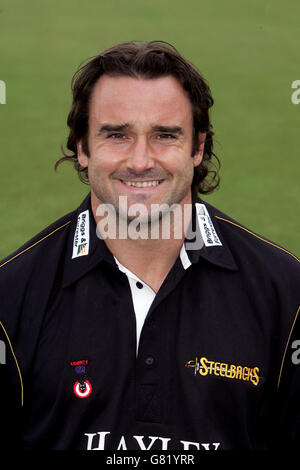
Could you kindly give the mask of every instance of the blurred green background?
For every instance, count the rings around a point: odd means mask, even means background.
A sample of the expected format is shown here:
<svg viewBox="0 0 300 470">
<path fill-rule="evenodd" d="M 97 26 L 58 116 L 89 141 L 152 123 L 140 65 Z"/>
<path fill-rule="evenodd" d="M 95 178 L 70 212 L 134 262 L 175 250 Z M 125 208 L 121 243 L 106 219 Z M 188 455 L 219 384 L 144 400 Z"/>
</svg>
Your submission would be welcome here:
<svg viewBox="0 0 300 470">
<path fill-rule="evenodd" d="M 212 113 L 216 140 L 215 150 L 222 162 L 220 190 L 204 199 L 250 228 L 300 256 L 299 235 L 300 105 L 291 104 L 292 82 L 300 78 L 300 1 L 222 0 L 203 1 L 199 0 L 150 0 L 88 0 L 84 2 L 76 0 L 0 0 L 0 79 L 6 82 L 6 104 L 0 105 L 1 169 L 0 200 L 1 232 L 0 257 L 4 257 L 59 217 L 77 207 L 90 188 L 81 183 L 72 167 L 65 162 L 55 174 L 53 167 L 60 154 L 60 145 L 66 143 L 67 133 L 66 119 L 71 101 L 70 82 L 73 73 L 82 62 L 106 48 L 121 41 L 158 39 L 170 42 L 200 69 L 209 82 L 215 101 Z"/>
</svg>

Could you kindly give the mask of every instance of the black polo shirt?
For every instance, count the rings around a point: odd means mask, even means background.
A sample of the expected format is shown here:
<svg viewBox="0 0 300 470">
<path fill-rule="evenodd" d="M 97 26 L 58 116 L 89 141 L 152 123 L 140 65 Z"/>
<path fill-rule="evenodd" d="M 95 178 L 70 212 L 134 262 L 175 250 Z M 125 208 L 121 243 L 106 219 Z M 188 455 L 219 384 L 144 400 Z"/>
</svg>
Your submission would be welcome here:
<svg viewBox="0 0 300 470">
<path fill-rule="evenodd" d="M 98 238 L 88 196 L 78 209 L 57 221 L 0 263 L 1 308 L 0 313 L 0 339 L 6 346 L 6 362 L 0 365 L 0 394 L 3 413 L 1 431 L 6 443 L 26 449 L 75 449 L 128 450 L 143 449 L 182 450 L 267 449 L 273 446 L 295 446 L 300 436 L 299 400 L 300 386 L 299 365 L 292 361 L 293 343 L 300 334 L 298 325 L 300 272 L 298 259 L 291 253 L 249 230 L 205 202 L 210 231 L 199 249 L 189 249 L 186 243 L 185 258 L 179 256 L 153 300 L 142 328 L 137 350 L 136 321 L 132 291 L 127 274 L 122 271 L 103 240 Z M 199 231 L 199 222 L 194 209 L 193 218 Z"/>
</svg>

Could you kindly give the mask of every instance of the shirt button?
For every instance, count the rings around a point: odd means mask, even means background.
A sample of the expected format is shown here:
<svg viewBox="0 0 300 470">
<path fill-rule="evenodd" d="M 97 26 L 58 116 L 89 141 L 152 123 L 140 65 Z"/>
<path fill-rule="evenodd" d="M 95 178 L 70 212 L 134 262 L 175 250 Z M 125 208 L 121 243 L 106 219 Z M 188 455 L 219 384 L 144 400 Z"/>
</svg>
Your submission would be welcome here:
<svg viewBox="0 0 300 470">
<path fill-rule="evenodd" d="M 141 282 L 137 281 L 136 283 L 136 287 L 140 289 L 142 289 L 143 288 L 143 284 Z"/>
<path fill-rule="evenodd" d="M 154 358 L 152 356 L 148 356 L 145 360 L 145 364 L 148 366 L 150 366 L 154 364 Z"/>
</svg>

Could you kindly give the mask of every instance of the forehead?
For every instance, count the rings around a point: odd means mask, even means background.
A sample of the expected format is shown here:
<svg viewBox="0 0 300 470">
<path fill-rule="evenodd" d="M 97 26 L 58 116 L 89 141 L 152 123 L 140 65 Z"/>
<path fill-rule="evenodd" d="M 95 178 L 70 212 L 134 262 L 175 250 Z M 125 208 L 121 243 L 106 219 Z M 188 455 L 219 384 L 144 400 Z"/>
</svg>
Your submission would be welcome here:
<svg viewBox="0 0 300 470">
<path fill-rule="evenodd" d="M 96 83 L 91 96 L 89 116 L 90 120 L 99 122 L 104 121 L 113 122 L 145 120 L 152 121 L 152 124 L 161 123 L 165 121 L 177 123 L 192 119 L 192 107 L 188 95 L 177 79 L 172 76 L 167 76 L 153 79 L 135 78 L 125 76 L 113 77 L 104 74 Z"/>
</svg>

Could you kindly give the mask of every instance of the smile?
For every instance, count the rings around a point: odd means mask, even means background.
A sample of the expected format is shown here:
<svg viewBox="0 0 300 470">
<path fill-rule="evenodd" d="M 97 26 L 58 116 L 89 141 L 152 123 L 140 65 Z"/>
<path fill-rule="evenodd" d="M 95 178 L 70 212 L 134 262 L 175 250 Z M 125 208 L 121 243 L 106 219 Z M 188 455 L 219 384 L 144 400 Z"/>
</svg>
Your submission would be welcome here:
<svg viewBox="0 0 300 470">
<path fill-rule="evenodd" d="M 141 188 L 152 187 L 157 186 L 162 183 L 163 180 L 144 181 L 143 182 L 127 181 L 122 180 L 120 181 L 128 186 L 131 186 Z"/>
</svg>

